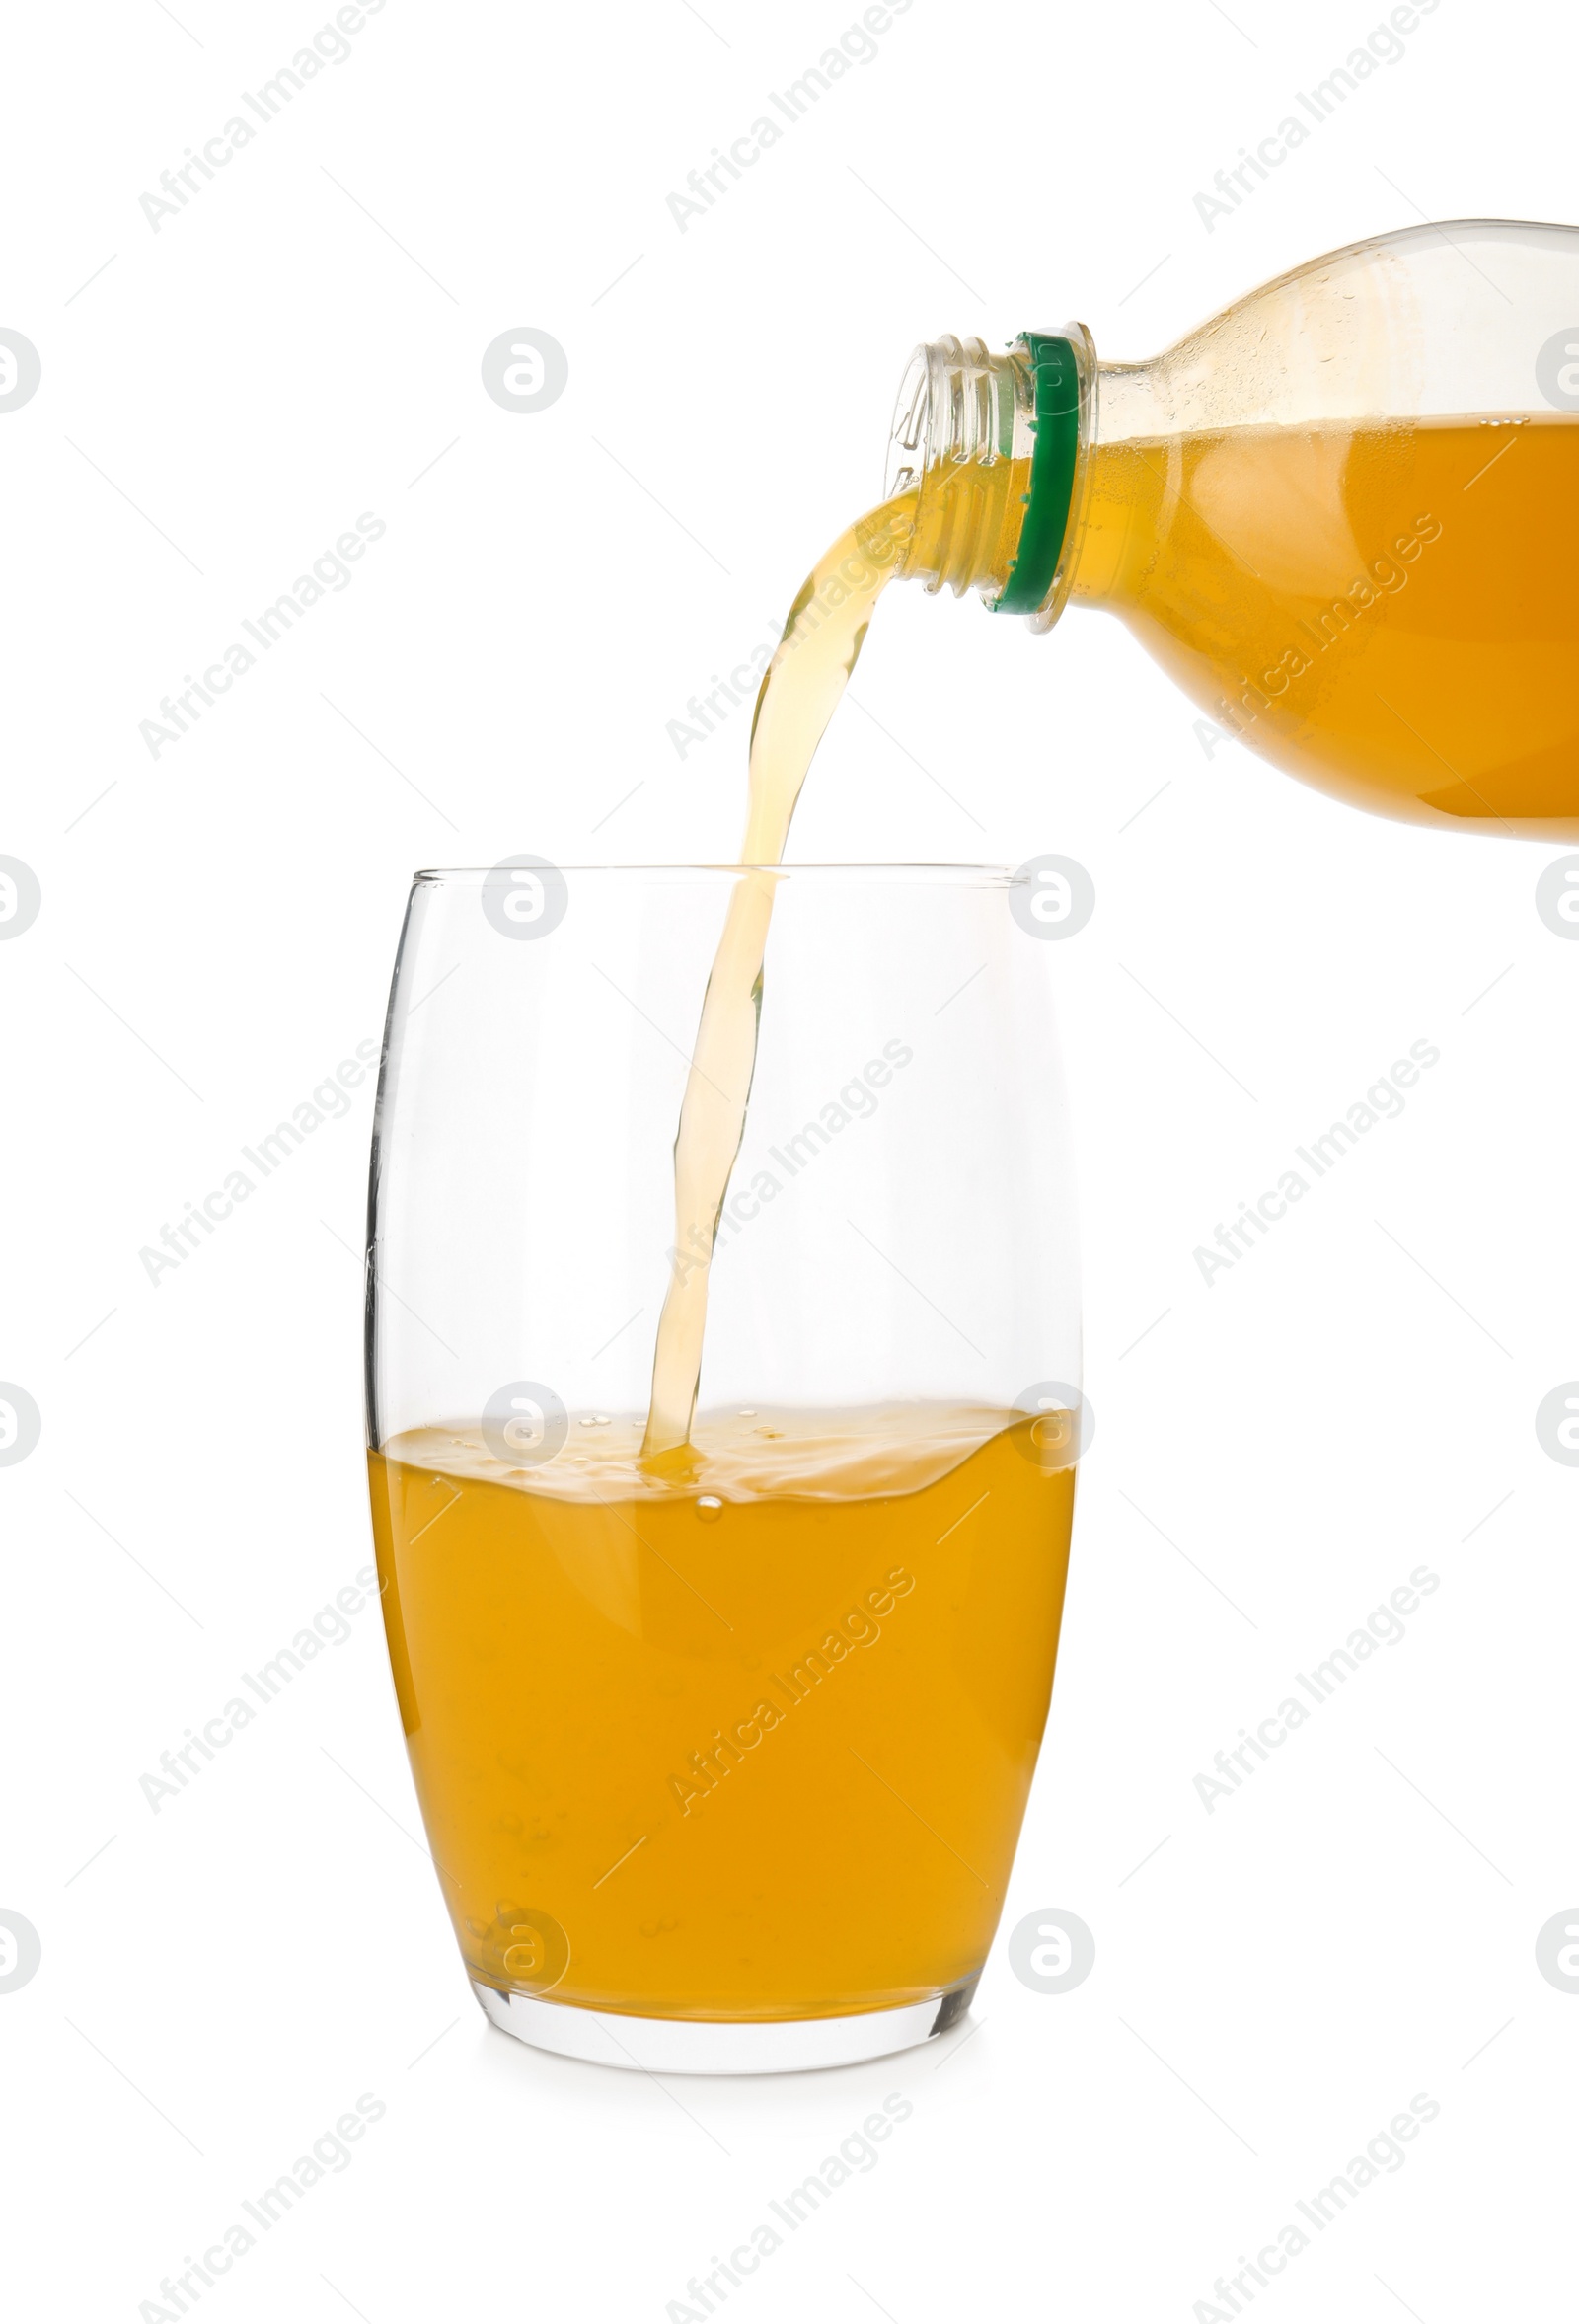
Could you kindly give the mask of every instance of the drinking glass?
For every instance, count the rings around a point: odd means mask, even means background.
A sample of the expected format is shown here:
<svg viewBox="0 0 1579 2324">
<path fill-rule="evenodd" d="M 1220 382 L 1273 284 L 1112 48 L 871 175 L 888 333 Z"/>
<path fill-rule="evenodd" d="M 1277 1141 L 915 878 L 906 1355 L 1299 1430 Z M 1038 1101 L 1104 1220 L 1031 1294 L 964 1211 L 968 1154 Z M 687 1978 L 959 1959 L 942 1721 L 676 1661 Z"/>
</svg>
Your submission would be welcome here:
<svg viewBox="0 0 1579 2324">
<path fill-rule="evenodd" d="M 698 2073 L 814 2067 L 872 2058 L 939 2035 L 966 2010 L 995 1930 L 1050 1701 L 1078 1458 L 1090 1425 L 1080 1392 L 1075 1216 L 1051 991 L 1072 890 L 1061 874 L 945 865 L 777 868 L 749 1117 L 716 1229 L 693 1450 L 656 1465 L 640 1459 L 659 1311 L 673 1270 L 702 1263 L 712 1221 L 675 1221 L 673 1145 L 702 1000 L 738 867 L 572 868 L 517 857 L 493 867 L 417 873 L 396 961 L 375 1117 L 369 1208 L 366 1367 L 371 1502 L 395 1686 L 432 1857 L 475 1993 L 492 2023 L 536 2045 L 601 2062 Z"/>
</svg>

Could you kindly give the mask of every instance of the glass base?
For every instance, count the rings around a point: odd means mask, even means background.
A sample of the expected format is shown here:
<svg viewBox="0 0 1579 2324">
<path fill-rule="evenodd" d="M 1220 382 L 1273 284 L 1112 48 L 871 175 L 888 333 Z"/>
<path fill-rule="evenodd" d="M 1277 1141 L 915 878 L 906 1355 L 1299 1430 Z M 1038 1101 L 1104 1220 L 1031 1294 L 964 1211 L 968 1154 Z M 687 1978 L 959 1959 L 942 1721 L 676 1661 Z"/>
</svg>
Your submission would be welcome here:
<svg viewBox="0 0 1579 2324">
<path fill-rule="evenodd" d="M 532 2046 L 590 2062 L 655 2073 L 716 2075 L 809 2071 L 864 2062 L 934 2040 L 963 2019 L 977 1987 L 979 1973 L 960 1985 L 912 2004 L 824 2018 L 770 2021 L 716 2021 L 642 2017 L 593 2009 L 499 1989 L 473 1980 L 473 1989 L 487 2017 L 497 2028 Z"/>
</svg>

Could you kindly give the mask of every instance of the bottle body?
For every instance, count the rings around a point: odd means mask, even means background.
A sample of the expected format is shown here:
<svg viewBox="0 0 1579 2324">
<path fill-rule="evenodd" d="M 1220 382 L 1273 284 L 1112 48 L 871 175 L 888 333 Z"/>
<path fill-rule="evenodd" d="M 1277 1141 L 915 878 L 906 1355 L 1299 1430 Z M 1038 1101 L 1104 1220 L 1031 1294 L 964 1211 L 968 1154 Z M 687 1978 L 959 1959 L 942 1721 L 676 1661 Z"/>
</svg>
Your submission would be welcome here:
<svg viewBox="0 0 1579 2324">
<path fill-rule="evenodd" d="M 1031 619 L 1047 628 L 1067 603 L 1116 614 L 1206 715 L 1290 774 L 1368 810 L 1439 826 L 1570 840 L 1579 836 L 1579 229 L 1490 223 L 1411 230 L 1335 254 L 1255 292 L 1148 364 L 1105 363 L 1080 338 L 1079 449 L 1055 577 Z M 1033 502 L 1023 361 L 985 357 L 999 396 L 1017 394 L 1021 436 L 1000 426 L 993 459 L 952 444 L 918 476 L 914 565 L 928 581 L 1004 597 L 1018 513 Z M 961 503 L 960 470 L 974 460 L 999 522 L 978 524 L 979 554 L 967 574 L 955 524 L 952 561 L 936 553 L 940 524 L 928 507 Z"/>
</svg>

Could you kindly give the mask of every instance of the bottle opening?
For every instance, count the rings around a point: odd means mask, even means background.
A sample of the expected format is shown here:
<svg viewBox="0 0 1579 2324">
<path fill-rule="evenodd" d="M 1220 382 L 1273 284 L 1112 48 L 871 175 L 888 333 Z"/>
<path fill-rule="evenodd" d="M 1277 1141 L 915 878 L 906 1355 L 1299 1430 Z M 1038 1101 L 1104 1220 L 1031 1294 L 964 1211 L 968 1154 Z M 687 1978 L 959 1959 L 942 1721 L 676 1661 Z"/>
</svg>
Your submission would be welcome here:
<svg viewBox="0 0 1579 2324">
<path fill-rule="evenodd" d="M 994 610 L 1024 613 L 1045 628 L 1055 616 L 1067 591 L 1066 553 L 1084 449 L 1089 439 L 1095 353 L 1083 326 L 1071 325 L 1064 334 L 1026 333 L 1004 352 L 993 353 L 980 338 L 948 336 L 915 348 L 900 385 L 889 438 L 885 496 L 915 495 L 914 530 L 901 571 L 935 592 L 946 583 L 957 595 L 975 589 Z"/>
</svg>

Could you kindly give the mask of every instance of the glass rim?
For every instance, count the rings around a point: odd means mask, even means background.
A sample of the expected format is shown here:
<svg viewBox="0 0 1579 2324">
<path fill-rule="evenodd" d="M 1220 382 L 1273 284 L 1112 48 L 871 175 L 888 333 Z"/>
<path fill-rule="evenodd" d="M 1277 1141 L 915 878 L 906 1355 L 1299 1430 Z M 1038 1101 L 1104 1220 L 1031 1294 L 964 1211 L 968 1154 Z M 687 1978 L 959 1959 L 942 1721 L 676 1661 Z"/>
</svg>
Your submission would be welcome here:
<svg viewBox="0 0 1579 2324">
<path fill-rule="evenodd" d="M 823 862 L 750 863 L 691 862 L 601 864 L 562 863 L 546 858 L 506 858 L 498 864 L 488 866 L 433 866 L 417 868 L 412 875 L 413 885 L 481 882 L 507 867 L 529 867 L 534 861 L 564 876 L 627 878 L 673 876 L 714 879 L 737 877 L 745 872 L 760 871 L 782 878 L 806 877 L 859 879 L 873 881 L 960 882 L 975 879 L 992 884 L 1013 883 L 1017 873 L 1007 864 L 942 862 Z"/>
</svg>

